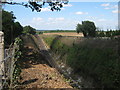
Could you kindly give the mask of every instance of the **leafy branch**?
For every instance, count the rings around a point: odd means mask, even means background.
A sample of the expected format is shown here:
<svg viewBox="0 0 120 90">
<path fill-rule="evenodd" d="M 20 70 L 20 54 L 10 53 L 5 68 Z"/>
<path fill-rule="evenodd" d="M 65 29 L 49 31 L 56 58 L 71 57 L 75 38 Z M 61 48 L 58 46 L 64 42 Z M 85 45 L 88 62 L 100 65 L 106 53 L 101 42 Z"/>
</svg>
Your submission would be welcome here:
<svg viewBox="0 0 120 90">
<path fill-rule="evenodd" d="M 13 72 L 13 76 L 12 81 L 13 79 L 13 84 L 18 84 L 19 82 L 18 81 L 20 76 L 21 70 L 21 68 L 19 64 L 19 60 L 22 54 L 21 49 L 23 45 L 23 42 L 21 38 L 19 37 L 15 39 L 14 45 L 16 46 L 17 44 L 17 46 L 15 50 L 14 60 L 15 62 L 14 66 L 15 64 L 14 68 L 15 67 Z"/>
<path fill-rule="evenodd" d="M 51 0 L 49 1 L 44 1 L 41 3 L 37 2 L 33 2 L 29 0 L 28 3 L 23 3 L 25 2 L 20 3 L 12 2 L 1 2 L 0 0 L 0 3 L 4 4 L 17 5 L 21 5 L 27 8 L 31 8 L 33 12 L 34 11 L 40 12 L 42 9 L 44 5 L 45 7 L 46 2 L 50 7 L 50 10 L 53 11 L 60 11 L 64 4 L 68 4 L 68 0 L 62 1 L 61 2 L 59 1 L 52 2 Z"/>
</svg>

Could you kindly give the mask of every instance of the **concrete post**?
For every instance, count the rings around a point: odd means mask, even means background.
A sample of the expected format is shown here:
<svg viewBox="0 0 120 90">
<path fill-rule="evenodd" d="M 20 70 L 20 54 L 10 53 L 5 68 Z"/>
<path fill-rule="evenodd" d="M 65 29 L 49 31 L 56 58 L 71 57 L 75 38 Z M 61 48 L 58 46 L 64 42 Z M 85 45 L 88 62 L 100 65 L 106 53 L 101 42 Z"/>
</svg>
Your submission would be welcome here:
<svg viewBox="0 0 120 90">
<path fill-rule="evenodd" d="M 3 63 L 4 57 L 4 36 L 2 31 L 0 31 L 0 90 L 2 87 L 2 80 L 4 76 L 3 77 L 4 65 L 4 61 Z"/>
<path fill-rule="evenodd" d="M 2 31 L 2 3 L 1 2 L 5 2 L 7 0 L 0 0 L 0 86 L 0 90 L 2 89 L 2 79 L 4 78 L 3 75 L 2 69 L 4 72 L 4 62 L 2 62 L 4 59 L 4 35 Z"/>
</svg>

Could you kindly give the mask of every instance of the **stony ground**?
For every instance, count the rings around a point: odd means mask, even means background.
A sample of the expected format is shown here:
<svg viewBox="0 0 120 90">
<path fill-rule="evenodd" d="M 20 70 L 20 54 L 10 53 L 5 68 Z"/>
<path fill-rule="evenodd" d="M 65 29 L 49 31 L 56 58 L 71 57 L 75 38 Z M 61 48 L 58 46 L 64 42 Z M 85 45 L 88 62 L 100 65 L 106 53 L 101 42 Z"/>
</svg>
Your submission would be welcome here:
<svg viewBox="0 0 120 90">
<path fill-rule="evenodd" d="M 50 67 L 48 63 L 42 55 L 37 51 L 36 50 L 34 46 L 35 45 L 33 45 L 29 43 L 30 44 L 26 44 L 23 51 L 23 55 L 24 55 L 22 59 L 21 60 L 21 64 L 20 62 L 22 69 L 21 78 L 20 80 L 21 86 L 19 87 L 24 88 L 72 88 L 63 76 L 54 68 Z"/>
<path fill-rule="evenodd" d="M 38 65 L 33 65 L 33 67 L 31 68 L 22 70 L 21 77 L 22 75 L 22 79 L 21 81 L 23 85 L 23 87 L 28 88 L 71 88 L 71 86 L 67 83 L 66 83 L 64 78 L 55 70 L 57 69 L 52 68 L 45 64 L 40 64 Z"/>
</svg>

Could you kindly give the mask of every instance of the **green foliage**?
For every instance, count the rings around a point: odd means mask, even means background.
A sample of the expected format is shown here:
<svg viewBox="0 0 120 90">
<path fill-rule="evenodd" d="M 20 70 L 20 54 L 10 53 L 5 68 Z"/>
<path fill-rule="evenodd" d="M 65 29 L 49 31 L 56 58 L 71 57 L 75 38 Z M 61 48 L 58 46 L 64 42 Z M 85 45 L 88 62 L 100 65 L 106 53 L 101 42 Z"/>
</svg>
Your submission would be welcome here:
<svg viewBox="0 0 120 90">
<path fill-rule="evenodd" d="M 19 22 L 15 22 L 14 24 L 13 31 L 14 29 L 13 33 L 13 36 L 16 37 L 17 37 L 22 34 L 23 28 Z"/>
<path fill-rule="evenodd" d="M 52 33 L 59 32 L 57 33 L 62 32 L 77 32 L 74 30 L 49 30 L 47 31 L 42 31 L 45 33 Z"/>
<path fill-rule="evenodd" d="M 94 23 L 95 22 L 87 21 L 82 21 L 82 24 L 77 24 L 76 30 L 78 34 L 80 31 L 83 32 L 84 37 L 95 37 L 96 35 L 96 27 Z"/>
<path fill-rule="evenodd" d="M 96 36 L 99 37 L 105 37 L 105 32 L 103 31 L 97 31 Z"/>
<path fill-rule="evenodd" d="M 62 53 L 63 49 L 63 45 L 60 40 L 58 40 L 55 42 L 56 43 L 52 45 L 52 49 L 57 51 L 57 53 Z"/>
<path fill-rule="evenodd" d="M 77 24 L 76 30 L 79 35 L 80 32 L 84 32 L 82 24 Z"/>
<path fill-rule="evenodd" d="M 8 1 L 10 2 L 5 1 L 3 2 L 2 0 L 2 4 L 6 4 L 15 5 L 21 5 L 27 8 L 29 8 L 33 11 L 34 11 L 40 12 L 42 9 L 44 5 L 45 7 L 46 2 L 49 6 L 51 11 L 60 11 L 63 6 L 63 4 L 68 4 L 69 1 L 67 0 L 63 1 L 65 0 L 59 1 L 51 1 L 53 0 L 47 1 L 45 0 L 41 2 L 40 0 L 40 2 L 35 0 L 36 1 L 30 0 L 27 2 L 21 2 L 23 3 L 14 2 Z"/>
<path fill-rule="evenodd" d="M 27 26 L 23 27 L 23 33 L 26 34 L 36 34 L 36 29 L 35 29 L 30 26 Z"/>
<path fill-rule="evenodd" d="M 53 41 L 55 38 L 55 36 L 50 36 L 48 37 L 43 37 L 44 41 L 46 42 L 48 46 L 51 46 Z"/>
<path fill-rule="evenodd" d="M 41 31 L 36 31 L 36 34 L 43 34 L 43 32 Z"/>
<path fill-rule="evenodd" d="M 19 37 L 18 36 L 15 40 L 14 44 L 21 46 L 23 45 L 23 42 L 21 38 Z"/>
<path fill-rule="evenodd" d="M 14 39 L 20 35 L 21 35 L 23 29 L 19 22 L 15 22 L 16 17 L 14 16 L 13 12 L 8 12 L 4 10 L 2 10 L 2 30 L 4 33 L 4 37 L 5 41 L 4 39 L 5 43 L 5 47 L 6 45 L 10 45 L 14 40 Z"/>
<path fill-rule="evenodd" d="M 117 54 L 113 52 L 115 51 L 109 48 L 100 49 L 98 48 L 91 48 L 84 46 L 78 47 L 80 46 L 76 46 L 75 48 L 70 49 L 70 53 L 67 55 L 69 56 L 67 60 L 68 60 L 68 65 L 69 65 L 76 70 L 79 74 L 79 71 L 83 72 L 86 75 L 92 76 L 95 80 L 99 80 L 103 86 L 108 88 L 113 87 L 111 88 L 120 87 L 118 86 L 113 85 L 115 84 L 115 80 L 119 78 L 118 77 L 116 74 L 116 73 L 118 74 L 118 69 L 117 64 L 119 63 L 116 63 L 118 58 Z"/>
<path fill-rule="evenodd" d="M 119 58 L 120 58 L 117 52 L 117 49 L 115 45 L 116 41 L 99 39 L 98 40 L 90 39 L 89 40 L 85 40 L 81 43 L 80 44 L 76 44 L 72 47 L 67 46 L 60 41 L 60 38 L 56 38 L 58 39 L 53 39 L 52 42 L 55 42 L 50 44 L 52 48 L 51 49 L 52 51 L 61 55 L 61 56 L 65 56 L 63 55 L 67 54 L 67 65 L 68 65 L 73 68 L 76 73 L 82 73 L 84 77 L 85 76 L 89 76 L 93 78 L 94 78 L 95 81 L 99 83 L 99 87 L 112 88 L 116 88 L 120 87 L 120 65 Z"/>
<path fill-rule="evenodd" d="M 109 30 L 105 31 L 97 31 L 96 37 L 97 36 L 98 37 L 112 37 L 120 35 L 120 30 Z"/>
<path fill-rule="evenodd" d="M 106 37 L 111 37 L 112 35 L 112 31 L 107 31 L 106 33 Z"/>
<path fill-rule="evenodd" d="M 13 84 L 17 84 L 20 76 L 21 70 L 21 68 L 19 64 L 19 59 L 20 59 L 22 55 L 22 51 L 21 51 L 23 47 L 23 42 L 21 38 L 19 37 L 15 39 L 14 46 L 18 46 L 15 48 L 14 59 L 15 65 L 14 63 L 15 67 L 13 73 L 13 79 L 12 80 Z"/>
</svg>

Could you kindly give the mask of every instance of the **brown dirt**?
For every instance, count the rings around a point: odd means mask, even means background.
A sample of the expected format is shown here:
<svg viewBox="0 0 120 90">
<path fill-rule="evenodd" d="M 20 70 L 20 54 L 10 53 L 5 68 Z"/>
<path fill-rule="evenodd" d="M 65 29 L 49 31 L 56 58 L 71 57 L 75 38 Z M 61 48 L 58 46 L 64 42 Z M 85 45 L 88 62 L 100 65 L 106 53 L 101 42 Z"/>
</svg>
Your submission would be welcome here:
<svg viewBox="0 0 120 90">
<path fill-rule="evenodd" d="M 23 58 L 21 58 L 20 64 L 22 68 L 21 79 L 18 81 L 22 84 L 18 87 L 23 88 L 72 88 L 69 84 L 69 83 L 65 81 L 64 77 L 54 68 L 50 67 L 48 63 L 42 55 L 38 52 L 36 50 L 34 47 L 35 46 L 31 44 L 31 45 L 26 44 L 23 50 L 24 50 L 23 53 L 24 57 L 23 55 Z"/>
<path fill-rule="evenodd" d="M 43 35 L 56 35 L 69 36 L 78 36 L 83 37 L 83 34 L 81 33 L 77 34 L 76 32 L 59 32 L 61 33 L 57 32 L 59 33 L 43 33 Z"/>
<path fill-rule="evenodd" d="M 52 68 L 50 67 L 46 64 L 40 64 L 38 65 L 32 65 L 32 68 L 22 70 L 21 77 L 22 75 L 22 79 L 21 81 L 24 87 L 27 88 L 72 88 L 69 84 L 65 82 L 62 76 L 57 72 L 55 68 Z"/>
</svg>

